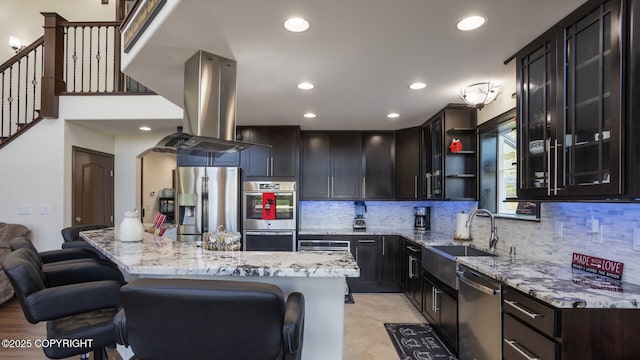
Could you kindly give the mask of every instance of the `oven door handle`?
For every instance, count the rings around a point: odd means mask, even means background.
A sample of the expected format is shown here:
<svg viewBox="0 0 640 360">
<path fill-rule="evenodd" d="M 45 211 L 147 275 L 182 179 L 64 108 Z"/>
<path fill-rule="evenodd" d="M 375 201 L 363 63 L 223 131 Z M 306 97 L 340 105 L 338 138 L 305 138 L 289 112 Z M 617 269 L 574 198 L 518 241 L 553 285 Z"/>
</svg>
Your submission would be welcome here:
<svg viewBox="0 0 640 360">
<path fill-rule="evenodd" d="M 292 235 L 295 233 L 292 231 L 245 231 L 246 236 L 247 235 L 275 235 L 273 236 L 282 235 Z"/>
</svg>

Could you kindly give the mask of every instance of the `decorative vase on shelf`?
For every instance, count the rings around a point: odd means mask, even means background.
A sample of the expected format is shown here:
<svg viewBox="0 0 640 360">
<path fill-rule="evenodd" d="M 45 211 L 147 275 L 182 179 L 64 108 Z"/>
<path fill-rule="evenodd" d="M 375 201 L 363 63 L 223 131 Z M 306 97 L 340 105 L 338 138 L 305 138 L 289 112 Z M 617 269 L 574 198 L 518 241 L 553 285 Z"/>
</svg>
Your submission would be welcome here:
<svg viewBox="0 0 640 360">
<path fill-rule="evenodd" d="M 142 240 L 144 232 L 144 228 L 139 218 L 138 210 L 136 209 L 132 211 L 126 211 L 124 214 L 124 218 L 121 223 L 118 232 L 119 240 L 123 242 L 133 242 Z"/>
</svg>

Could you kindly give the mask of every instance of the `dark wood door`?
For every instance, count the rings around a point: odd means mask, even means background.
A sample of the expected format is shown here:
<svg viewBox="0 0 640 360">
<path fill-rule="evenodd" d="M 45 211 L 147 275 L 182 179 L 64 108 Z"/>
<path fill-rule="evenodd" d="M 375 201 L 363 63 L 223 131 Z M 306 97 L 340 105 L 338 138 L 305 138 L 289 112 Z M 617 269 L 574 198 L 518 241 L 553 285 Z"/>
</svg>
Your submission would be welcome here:
<svg viewBox="0 0 640 360">
<path fill-rule="evenodd" d="M 305 132 L 301 137 L 301 185 L 300 189 L 301 199 L 306 200 L 318 200 L 330 198 L 330 184 L 331 138 L 330 133 L 321 132 L 317 133 L 309 132 Z"/>
<path fill-rule="evenodd" d="M 296 126 L 275 126 L 270 128 L 270 143 L 272 147 L 271 152 L 272 153 L 270 173 L 271 177 L 286 178 L 298 178 L 300 143 L 300 128 Z"/>
<path fill-rule="evenodd" d="M 364 159 L 363 164 L 364 176 L 363 185 L 364 189 L 363 194 L 363 198 L 377 200 L 389 200 L 395 198 L 395 137 L 393 132 L 382 132 L 378 133 L 364 133 L 362 137 L 363 148 L 364 152 L 363 157 Z"/>
<path fill-rule="evenodd" d="M 397 236 L 382 236 L 380 265 L 379 266 L 380 272 L 379 276 L 380 280 L 380 291 L 385 292 L 401 292 L 401 270 L 403 250 L 401 239 Z"/>
<path fill-rule="evenodd" d="M 422 277 L 423 285 L 424 290 L 422 299 L 423 303 L 422 312 L 429 322 L 435 327 L 439 326 L 440 320 L 440 315 L 436 310 L 437 304 L 437 295 L 438 288 L 434 284 L 427 276 Z"/>
<path fill-rule="evenodd" d="M 114 192 L 114 182 L 113 177 L 114 155 L 81 148 L 73 146 L 72 151 L 73 162 L 72 177 L 72 201 L 73 205 L 72 214 L 72 226 L 95 224 L 105 224 L 113 226 Z"/>
<path fill-rule="evenodd" d="M 437 305 L 440 315 L 440 332 L 443 337 L 443 339 L 456 353 L 458 350 L 458 324 L 457 299 L 456 299 L 445 292 L 441 290 L 437 299 Z"/>
<path fill-rule="evenodd" d="M 336 199 L 357 199 L 362 198 L 361 189 L 362 176 L 361 137 L 361 133 L 357 132 L 340 132 L 331 134 L 331 178 L 330 180 L 331 198 Z"/>
<path fill-rule="evenodd" d="M 360 269 L 360 277 L 352 284 L 351 292 L 376 292 L 379 290 L 378 281 L 378 274 L 379 270 L 378 266 L 379 262 L 379 254 L 380 250 L 378 246 L 378 236 L 368 236 L 364 237 L 356 237 L 352 239 L 351 246 L 351 250 Z"/>
<path fill-rule="evenodd" d="M 420 183 L 420 147 L 421 127 L 414 127 L 396 131 L 396 198 L 403 200 L 419 199 L 421 194 Z"/>
<path fill-rule="evenodd" d="M 271 166 L 271 152 L 270 148 L 261 146 L 253 146 L 246 149 L 241 152 L 241 165 L 243 172 L 243 177 L 246 178 L 265 177 L 269 175 L 269 171 Z M 269 127 L 243 127 L 238 129 L 242 141 L 254 143 L 258 144 L 271 145 Z"/>
</svg>

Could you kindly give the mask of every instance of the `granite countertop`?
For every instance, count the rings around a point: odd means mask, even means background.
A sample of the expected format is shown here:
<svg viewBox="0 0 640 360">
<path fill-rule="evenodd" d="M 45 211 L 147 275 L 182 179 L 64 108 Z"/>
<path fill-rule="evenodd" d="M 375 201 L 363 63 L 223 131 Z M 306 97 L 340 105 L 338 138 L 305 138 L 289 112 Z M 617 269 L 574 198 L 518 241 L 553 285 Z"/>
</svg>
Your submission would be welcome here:
<svg viewBox="0 0 640 360">
<path fill-rule="evenodd" d="M 638 309 L 640 301 L 640 285 L 633 284 L 615 280 L 571 268 L 571 264 L 561 265 L 520 255 L 513 258 L 499 251 L 496 257 L 479 256 L 475 257 L 456 257 L 456 261 L 475 270 L 542 301 L 558 308 L 619 308 Z M 452 235 L 432 232 L 417 233 L 412 229 L 369 229 L 363 231 L 343 230 L 329 230 L 325 231 L 309 230 L 298 232 L 305 235 L 361 235 L 399 235 L 426 248 L 437 245 L 457 245 L 477 247 L 483 250 L 488 249 L 473 243 L 453 240 Z"/>
<path fill-rule="evenodd" d="M 81 232 L 80 236 L 129 274 L 237 276 L 296 277 L 360 277 L 360 270 L 352 255 L 347 252 L 278 252 L 212 251 L 203 249 L 198 241 L 184 242 L 165 239 L 165 244 L 161 246 L 156 244 L 151 234 L 145 233 L 143 240 L 138 242 L 122 242 L 114 239 L 114 228 L 103 229 Z"/>
</svg>

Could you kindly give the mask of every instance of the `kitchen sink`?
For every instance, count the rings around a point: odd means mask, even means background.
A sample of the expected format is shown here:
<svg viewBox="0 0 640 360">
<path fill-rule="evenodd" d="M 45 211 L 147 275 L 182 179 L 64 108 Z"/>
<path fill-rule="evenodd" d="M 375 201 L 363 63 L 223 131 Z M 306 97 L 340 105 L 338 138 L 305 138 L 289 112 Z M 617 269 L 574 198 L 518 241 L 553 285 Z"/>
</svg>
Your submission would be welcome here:
<svg viewBox="0 0 640 360">
<path fill-rule="evenodd" d="M 496 256 L 489 252 L 466 246 L 456 245 L 446 245 L 444 246 L 436 246 L 426 247 L 422 254 L 422 263 L 423 269 L 430 273 L 430 274 L 454 289 L 458 290 L 458 279 L 456 274 L 457 264 L 454 257 L 465 256 Z"/>
<path fill-rule="evenodd" d="M 440 255 L 447 257 L 468 256 L 496 256 L 489 252 L 467 246 L 455 245 L 446 245 L 444 246 L 433 246 L 429 248 L 431 249 Z"/>
</svg>

